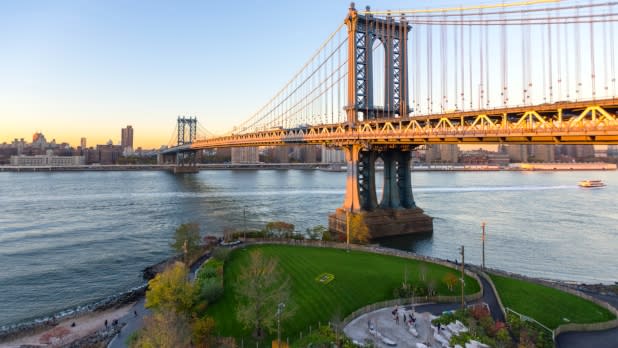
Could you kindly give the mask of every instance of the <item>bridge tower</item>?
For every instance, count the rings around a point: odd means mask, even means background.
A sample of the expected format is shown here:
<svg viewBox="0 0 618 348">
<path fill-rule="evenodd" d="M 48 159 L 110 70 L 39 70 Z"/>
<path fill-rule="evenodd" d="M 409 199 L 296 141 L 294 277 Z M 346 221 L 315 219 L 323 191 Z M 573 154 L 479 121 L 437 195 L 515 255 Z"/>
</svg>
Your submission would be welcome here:
<svg viewBox="0 0 618 348">
<path fill-rule="evenodd" d="M 195 141 L 197 133 L 197 121 L 196 117 L 186 117 L 178 117 L 177 122 L 177 146 L 181 148 L 176 154 L 176 165 L 174 168 L 174 174 L 183 173 L 196 173 L 199 171 L 196 166 L 196 151 L 191 149 L 190 145 Z"/>
<path fill-rule="evenodd" d="M 416 233 L 433 232 L 433 220 L 416 206 L 413 196 L 410 163 L 410 155 L 415 145 L 394 145 L 375 144 L 370 141 L 359 140 L 341 145 L 346 153 L 347 168 L 346 193 L 343 206 L 329 216 L 329 230 L 347 234 L 350 216 L 362 215 L 362 222 L 368 227 L 370 239 Z M 405 19 L 397 19 L 393 17 L 377 18 L 369 14 L 359 15 L 352 2 L 345 22 L 348 29 L 348 91 L 346 111 L 348 130 L 354 130 L 359 123 L 384 118 L 400 118 L 409 116 L 408 100 L 407 37 L 411 28 Z M 376 107 L 374 103 L 373 56 L 373 45 L 376 40 L 380 41 L 385 51 L 384 78 L 384 107 Z M 381 200 L 378 201 L 375 180 L 375 163 L 378 158 L 382 159 L 384 166 L 384 182 Z"/>
</svg>

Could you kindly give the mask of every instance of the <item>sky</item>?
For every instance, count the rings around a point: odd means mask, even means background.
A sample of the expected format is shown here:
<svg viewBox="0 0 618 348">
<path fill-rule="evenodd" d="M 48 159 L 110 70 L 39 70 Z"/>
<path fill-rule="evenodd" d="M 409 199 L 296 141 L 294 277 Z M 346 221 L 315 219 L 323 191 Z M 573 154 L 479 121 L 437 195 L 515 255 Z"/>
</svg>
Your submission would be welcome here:
<svg viewBox="0 0 618 348">
<path fill-rule="evenodd" d="M 133 125 L 135 145 L 149 148 L 168 143 L 178 115 L 195 115 L 204 127 L 215 132 L 223 132 L 247 118 L 274 94 L 304 63 L 310 55 L 343 20 L 349 5 L 349 1 L 329 0 L 307 1 L 96 1 L 0 1 L 0 143 L 22 137 L 31 142 L 33 132 L 42 132 L 48 140 L 65 141 L 76 147 L 81 137 L 87 137 L 89 146 L 111 141 L 119 143 L 122 126 Z M 387 7 L 404 5 L 396 2 L 383 2 Z"/>
<path fill-rule="evenodd" d="M 33 132 L 42 132 L 47 138 L 77 146 L 81 137 L 88 138 L 88 146 L 120 141 L 121 128 L 133 125 L 135 147 L 153 148 L 170 142 L 178 115 L 196 116 L 203 127 L 215 133 L 224 133 L 250 116 L 284 85 L 346 16 L 349 5 L 347 0 L 288 1 L 284 0 L 244 1 L 77 0 L 69 1 L 21 0 L 17 1 L 0 1 L 0 144 L 21 137 L 31 142 Z M 356 9 L 362 9 L 368 4 L 375 9 L 399 9 L 430 8 L 493 3 L 498 1 L 436 0 L 431 2 L 378 0 L 373 3 L 357 2 Z"/>
</svg>

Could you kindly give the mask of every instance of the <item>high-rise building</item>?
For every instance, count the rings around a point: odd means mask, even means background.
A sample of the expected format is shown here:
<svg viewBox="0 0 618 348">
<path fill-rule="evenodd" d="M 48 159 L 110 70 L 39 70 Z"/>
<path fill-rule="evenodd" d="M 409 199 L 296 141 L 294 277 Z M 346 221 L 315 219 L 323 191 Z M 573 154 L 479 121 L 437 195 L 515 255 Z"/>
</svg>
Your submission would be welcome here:
<svg viewBox="0 0 618 348">
<path fill-rule="evenodd" d="M 235 164 L 240 164 L 259 163 L 259 154 L 258 147 L 234 147 L 231 151 L 231 162 Z"/>
<path fill-rule="evenodd" d="M 335 148 L 329 148 L 323 145 L 321 148 L 322 154 L 321 152 L 321 157 L 322 163 L 345 163 L 345 157 L 344 153 L 341 149 Z"/>
<path fill-rule="evenodd" d="M 529 151 L 530 157 L 534 157 L 535 161 L 546 162 L 555 162 L 555 145 L 529 145 Z"/>
<path fill-rule="evenodd" d="M 87 147 L 87 139 L 86 137 L 82 137 L 80 141 L 80 146 L 82 150 L 85 150 Z"/>
<path fill-rule="evenodd" d="M 129 125 L 125 128 L 122 128 L 121 133 L 121 147 L 124 153 L 125 152 L 132 152 L 133 148 L 133 129 L 131 125 Z"/>
<path fill-rule="evenodd" d="M 511 162 L 527 162 L 528 160 L 529 155 L 528 146 L 525 144 L 511 144 L 506 147 L 506 150 L 509 156 Z"/>
<path fill-rule="evenodd" d="M 425 153 L 426 163 L 437 163 L 435 162 L 444 163 L 458 163 L 459 152 L 459 148 L 457 144 L 434 144 L 428 146 Z"/>
</svg>

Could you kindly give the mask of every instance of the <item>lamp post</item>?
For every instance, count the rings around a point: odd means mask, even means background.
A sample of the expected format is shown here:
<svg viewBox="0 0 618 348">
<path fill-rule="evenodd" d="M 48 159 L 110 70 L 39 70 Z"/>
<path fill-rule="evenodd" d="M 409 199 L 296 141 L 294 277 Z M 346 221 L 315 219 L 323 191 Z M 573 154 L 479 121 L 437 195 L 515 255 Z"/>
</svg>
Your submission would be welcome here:
<svg viewBox="0 0 618 348">
<path fill-rule="evenodd" d="M 247 232 L 246 225 L 246 207 L 243 206 L 243 224 L 244 238 L 244 242 L 246 242 L 246 230 Z"/>
<path fill-rule="evenodd" d="M 346 210 L 346 243 L 347 249 L 349 252 L 350 234 L 350 223 L 349 212 L 350 211 Z"/>
<path fill-rule="evenodd" d="M 485 269 L 485 228 L 486 224 L 484 221 L 481 223 L 482 231 L 482 266 L 483 272 Z"/>
<path fill-rule="evenodd" d="M 464 292 L 465 278 L 465 258 L 464 247 L 462 244 L 460 251 L 462 259 L 461 266 L 461 306 L 462 312 L 465 308 Z"/>
<path fill-rule="evenodd" d="M 280 317 L 282 312 L 285 307 L 285 303 L 279 303 L 277 307 L 276 318 L 277 316 L 277 348 L 280 348 L 281 341 L 280 332 Z"/>
</svg>

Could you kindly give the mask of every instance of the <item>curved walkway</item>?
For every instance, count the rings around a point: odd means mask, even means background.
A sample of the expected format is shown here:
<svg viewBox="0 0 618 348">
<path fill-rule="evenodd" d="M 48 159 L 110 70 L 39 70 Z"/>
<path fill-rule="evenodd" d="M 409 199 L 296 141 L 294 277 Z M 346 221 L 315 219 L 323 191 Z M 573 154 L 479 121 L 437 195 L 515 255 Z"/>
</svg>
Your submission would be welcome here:
<svg viewBox="0 0 618 348">
<path fill-rule="evenodd" d="M 611 329 L 600 331 L 576 331 L 559 334 L 556 338 L 555 343 L 557 348 L 587 348 L 591 347 L 600 348 L 618 348 L 618 328 Z M 490 305 L 492 316 L 495 320 L 505 321 L 505 319 L 492 287 L 485 278 L 478 276 L 483 284 L 483 288 L 487 290 L 483 294 L 483 300 Z M 608 303 L 616 308 L 618 301 L 618 297 L 609 295 L 602 295 L 587 291 L 583 291 L 586 293 Z"/>
<path fill-rule="evenodd" d="M 563 333 L 556 337 L 556 348 L 585 348 L 589 347 L 602 348 L 614 348 L 618 347 L 618 328 L 617 328 L 600 331 L 591 331 L 589 332 L 579 331 Z M 612 295 L 605 295 L 579 289 L 578 290 L 605 302 L 618 309 L 618 296 Z"/>
<path fill-rule="evenodd" d="M 137 331 L 143 327 L 143 316 L 150 314 L 150 310 L 145 308 L 145 297 L 142 297 L 133 307 L 128 314 L 121 318 L 119 321 L 123 326 L 120 332 L 111 340 L 107 346 L 107 348 L 126 348 L 127 346 L 125 341 L 132 333 Z M 206 253 L 197 260 L 190 268 L 190 278 L 193 282 L 197 270 L 204 262 L 210 258 L 210 253 Z"/>
</svg>

